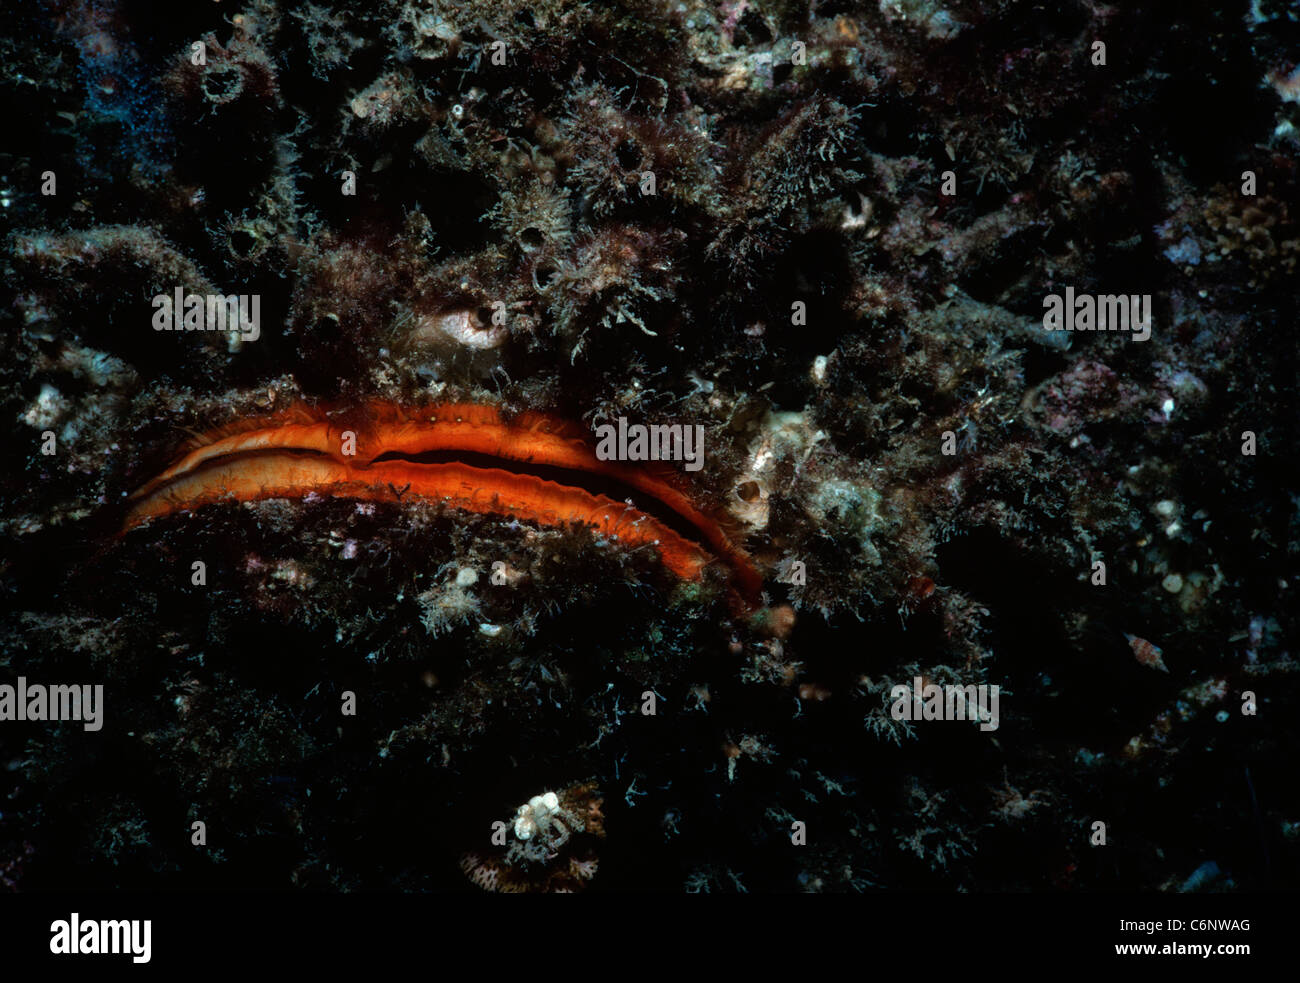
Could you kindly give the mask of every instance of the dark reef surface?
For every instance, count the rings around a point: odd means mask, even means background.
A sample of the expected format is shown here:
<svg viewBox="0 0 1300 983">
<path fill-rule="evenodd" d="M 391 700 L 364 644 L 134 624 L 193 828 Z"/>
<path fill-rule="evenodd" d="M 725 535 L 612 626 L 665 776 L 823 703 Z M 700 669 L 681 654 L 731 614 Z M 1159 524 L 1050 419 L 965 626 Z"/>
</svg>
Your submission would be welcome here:
<svg viewBox="0 0 1300 983">
<path fill-rule="evenodd" d="M 45 0 L 7 10 L 3 57 L 0 421 L 0 684 L 103 684 L 104 725 L 0 720 L 0 888 L 187 887 L 763 891 L 1289 890 L 1300 873 L 1297 708 L 1297 260 L 1300 256 L 1300 17 L 1291 3 L 744 0 L 247 3 Z M 364 503 L 321 495 L 207 506 L 116 535 L 122 501 L 196 434 L 291 406 L 350 407 L 370 401 L 480 403 L 572 419 L 704 426 L 706 463 L 691 479 L 700 499 L 738 528 L 765 581 L 765 608 L 738 617 L 718 576 L 679 583 L 652 554 L 571 529 L 411 501 Z M 152 298 L 174 289 L 260 296 L 260 338 L 152 329 Z M 999 724 L 894 719 L 890 691 L 914 680 L 1000 688 Z M 1044 297 L 1064 293 L 1150 296 L 1151 334 L 1045 330 Z"/>
</svg>

